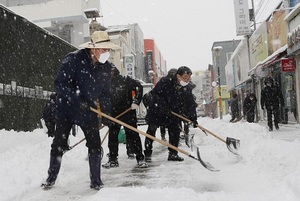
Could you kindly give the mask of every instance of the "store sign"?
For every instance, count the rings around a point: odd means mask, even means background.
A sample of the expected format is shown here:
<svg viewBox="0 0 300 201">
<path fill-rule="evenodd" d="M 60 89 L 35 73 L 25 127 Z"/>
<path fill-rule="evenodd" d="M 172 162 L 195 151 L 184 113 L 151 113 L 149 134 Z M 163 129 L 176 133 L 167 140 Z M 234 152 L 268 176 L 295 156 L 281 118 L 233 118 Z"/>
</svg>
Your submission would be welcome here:
<svg viewBox="0 0 300 201">
<path fill-rule="evenodd" d="M 127 54 L 129 55 L 125 55 L 125 61 L 126 75 L 134 79 L 135 79 L 134 62 L 135 64 L 134 57 L 132 54 Z"/>
<path fill-rule="evenodd" d="M 294 72 L 295 70 L 295 60 L 292 58 L 285 58 L 281 59 L 281 71 L 284 72 Z"/>
<path fill-rule="evenodd" d="M 242 35 L 249 35 L 252 33 L 250 25 L 249 10 L 248 4 L 248 0 L 234 0 L 235 19 L 236 23 L 236 32 L 237 36 Z"/>
</svg>

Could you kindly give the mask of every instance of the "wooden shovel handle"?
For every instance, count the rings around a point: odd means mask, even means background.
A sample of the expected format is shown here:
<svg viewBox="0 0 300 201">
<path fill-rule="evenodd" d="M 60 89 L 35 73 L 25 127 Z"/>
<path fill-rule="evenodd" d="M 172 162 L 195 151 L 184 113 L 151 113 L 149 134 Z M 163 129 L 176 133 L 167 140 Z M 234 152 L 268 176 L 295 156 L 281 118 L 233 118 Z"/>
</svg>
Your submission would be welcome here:
<svg viewBox="0 0 300 201">
<path fill-rule="evenodd" d="M 202 126 L 200 126 L 199 124 L 196 126 L 202 130 L 204 130 L 208 133 L 220 140 L 226 144 L 226 141 L 212 132 Z M 174 112 L 171 112 L 172 114 L 190 123 L 191 123 L 193 122 L 189 119 L 185 117 Z"/>
</svg>

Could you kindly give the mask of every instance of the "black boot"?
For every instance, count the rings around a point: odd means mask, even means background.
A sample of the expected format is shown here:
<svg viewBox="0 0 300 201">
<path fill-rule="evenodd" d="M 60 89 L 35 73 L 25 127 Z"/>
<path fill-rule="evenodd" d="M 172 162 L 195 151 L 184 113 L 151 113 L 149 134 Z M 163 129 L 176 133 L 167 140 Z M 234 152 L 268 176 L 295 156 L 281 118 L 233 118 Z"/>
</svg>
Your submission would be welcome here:
<svg viewBox="0 0 300 201">
<path fill-rule="evenodd" d="M 152 154 L 152 150 L 144 150 L 145 160 L 146 162 L 150 162 L 153 160 L 151 158 Z"/>
<path fill-rule="evenodd" d="M 102 183 L 100 175 L 101 175 L 101 154 L 99 153 L 89 153 L 89 157 L 90 175 L 91 184 L 90 182 L 90 188 L 97 190 L 100 190 L 103 186 L 104 184 Z"/>
<path fill-rule="evenodd" d="M 168 161 L 181 161 L 179 162 L 184 161 L 184 158 L 183 158 L 179 156 L 178 155 L 177 153 L 173 153 L 169 152 Z"/>
<path fill-rule="evenodd" d="M 53 184 L 54 185 L 58 175 L 61 165 L 61 161 L 62 157 L 60 156 L 52 156 L 51 154 L 50 159 L 50 165 L 48 171 L 48 177 L 44 183 L 42 183 L 41 187 L 46 190 L 52 188 Z"/>
</svg>

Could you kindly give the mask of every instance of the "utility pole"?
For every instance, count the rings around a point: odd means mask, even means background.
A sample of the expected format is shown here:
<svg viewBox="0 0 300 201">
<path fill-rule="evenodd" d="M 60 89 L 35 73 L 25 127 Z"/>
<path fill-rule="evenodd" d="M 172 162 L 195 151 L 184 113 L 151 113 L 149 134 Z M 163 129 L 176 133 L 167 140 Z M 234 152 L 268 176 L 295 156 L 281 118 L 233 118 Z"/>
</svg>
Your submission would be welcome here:
<svg viewBox="0 0 300 201">
<path fill-rule="evenodd" d="M 219 105 L 219 109 L 220 119 L 223 119 L 223 111 L 222 100 L 221 85 L 221 81 L 220 77 L 221 79 L 220 68 L 220 59 L 222 48 L 223 50 L 222 46 L 218 46 L 213 48 L 216 60 L 217 65 L 218 79 L 218 92 L 219 96 L 218 99 Z"/>
</svg>

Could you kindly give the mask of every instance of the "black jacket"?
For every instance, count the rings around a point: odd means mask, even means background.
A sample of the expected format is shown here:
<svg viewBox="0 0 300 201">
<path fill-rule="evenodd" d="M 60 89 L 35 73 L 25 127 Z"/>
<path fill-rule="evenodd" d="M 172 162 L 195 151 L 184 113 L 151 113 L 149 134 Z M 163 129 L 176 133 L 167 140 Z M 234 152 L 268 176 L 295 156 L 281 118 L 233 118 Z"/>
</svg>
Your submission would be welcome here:
<svg viewBox="0 0 300 201">
<path fill-rule="evenodd" d="M 56 110 L 56 103 L 54 99 L 50 99 L 46 104 L 43 110 L 43 118 L 45 122 L 55 122 Z"/>
<path fill-rule="evenodd" d="M 267 110 L 271 110 L 272 108 L 277 109 L 279 108 L 279 105 L 280 103 L 282 107 L 284 105 L 284 101 L 282 93 L 278 86 L 273 85 L 271 86 L 265 86 L 263 90 L 261 92 L 261 105 L 262 107 L 266 107 Z"/>
<path fill-rule="evenodd" d="M 132 103 L 139 105 L 142 99 L 143 93 L 143 88 L 139 81 L 133 79 L 127 76 L 125 77 L 121 75 L 117 75 L 112 77 L 111 84 L 112 104 L 112 113 L 111 113 L 114 117 L 118 115 L 129 108 L 130 108 Z M 135 113 L 135 109 L 133 112 Z"/>
<path fill-rule="evenodd" d="M 77 51 L 67 54 L 63 59 L 57 76 L 54 83 L 58 95 L 57 108 L 57 116 L 60 118 L 69 118 L 74 123 L 80 125 L 97 119 L 97 114 L 86 108 L 85 109 L 81 107 L 81 102 L 86 102 L 88 106 L 96 108 L 98 99 L 100 102 L 101 111 L 110 115 L 111 103 L 111 96 L 110 92 L 111 80 L 111 69 L 113 65 L 109 62 L 102 64 L 98 63 L 94 64 L 89 54 L 88 49 L 82 49 Z"/>
<path fill-rule="evenodd" d="M 151 94 L 151 99 L 149 103 L 148 111 L 146 117 L 146 122 L 149 124 L 153 124 L 158 126 L 163 125 L 175 125 L 179 119 L 170 113 L 172 111 L 179 114 L 184 115 L 192 121 L 197 120 L 196 109 L 197 105 L 194 99 L 191 88 L 189 86 L 183 87 L 176 83 L 176 78 L 166 76 L 166 77 L 161 78 L 154 88 L 152 89 Z"/>
<path fill-rule="evenodd" d="M 251 101 L 250 96 L 248 96 L 244 99 L 243 106 L 243 111 L 245 116 L 248 113 L 252 113 L 254 112 L 257 101 L 256 97 L 254 96 L 252 96 L 253 98 Z"/>
</svg>

